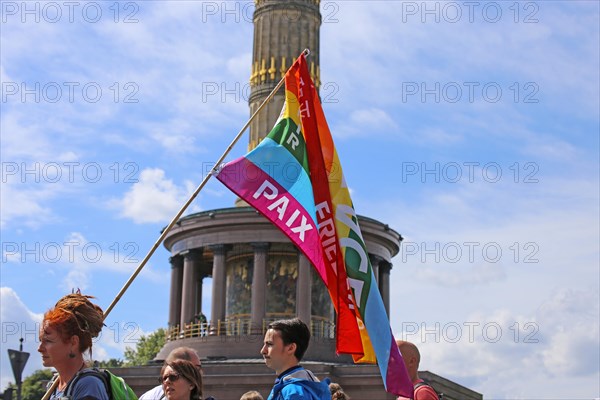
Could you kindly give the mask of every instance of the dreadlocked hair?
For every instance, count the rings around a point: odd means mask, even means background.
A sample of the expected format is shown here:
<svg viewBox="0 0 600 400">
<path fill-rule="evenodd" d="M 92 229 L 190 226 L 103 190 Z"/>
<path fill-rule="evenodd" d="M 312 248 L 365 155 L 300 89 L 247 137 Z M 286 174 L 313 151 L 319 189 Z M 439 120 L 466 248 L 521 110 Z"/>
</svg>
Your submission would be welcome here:
<svg viewBox="0 0 600 400">
<path fill-rule="evenodd" d="M 71 336 L 79 336 L 79 351 L 82 353 L 89 349 L 91 354 L 92 339 L 97 337 L 100 333 L 103 326 L 103 312 L 101 308 L 89 301 L 95 297 L 78 293 L 73 293 L 63 297 L 55 304 L 54 308 L 50 309 L 44 315 L 44 322 L 58 331 L 63 341 L 67 341 Z"/>
</svg>

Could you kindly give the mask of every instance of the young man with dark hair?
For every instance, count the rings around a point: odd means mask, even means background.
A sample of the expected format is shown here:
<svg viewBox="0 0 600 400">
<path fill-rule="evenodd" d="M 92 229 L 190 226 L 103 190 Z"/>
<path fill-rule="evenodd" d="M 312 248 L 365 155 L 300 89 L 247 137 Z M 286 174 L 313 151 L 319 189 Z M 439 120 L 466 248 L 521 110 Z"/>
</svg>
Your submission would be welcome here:
<svg viewBox="0 0 600 400">
<path fill-rule="evenodd" d="M 274 386 L 267 400 L 312 399 L 318 400 L 331 399 L 329 388 L 329 379 L 320 382 L 311 371 L 305 369 L 298 364 L 307 350 L 310 340 L 310 332 L 306 324 L 297 318 L 275 321 L 269 324 L 264 338 L 264 342 L 261 352 L 267 366 L 275 371 L 278 376 Z"/>
</svg>

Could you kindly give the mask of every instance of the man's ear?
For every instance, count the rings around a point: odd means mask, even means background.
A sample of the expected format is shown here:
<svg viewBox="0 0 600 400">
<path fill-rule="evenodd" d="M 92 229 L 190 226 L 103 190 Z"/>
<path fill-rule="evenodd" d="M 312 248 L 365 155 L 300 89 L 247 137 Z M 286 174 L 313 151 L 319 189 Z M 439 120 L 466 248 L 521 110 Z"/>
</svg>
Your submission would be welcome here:
<svg viewBox="0 0 600 400">
<path fill-rule="evenodd" d="M 410 363 L 416 365 L 418 367 L 417 357 L 413 356 L 411 356 L 410 359 Z"/>
<path fill-rule="evenodd" d="M 288 346 L 288 353 L 294 355 L 297 348 L 297 344 L 295 343 L 290 343 Z"/>
</svg>

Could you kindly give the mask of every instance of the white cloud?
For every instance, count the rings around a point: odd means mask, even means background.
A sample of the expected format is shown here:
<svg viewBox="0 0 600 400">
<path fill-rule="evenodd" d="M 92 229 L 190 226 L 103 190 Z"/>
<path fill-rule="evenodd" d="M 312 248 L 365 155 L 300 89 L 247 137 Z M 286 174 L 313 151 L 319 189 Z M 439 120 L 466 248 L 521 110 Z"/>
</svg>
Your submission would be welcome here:
<svg viewBox="0 0 600 400">
<path fill-rule="evenodd" d="M 589 398 L 596 395 L 589 384 L 599 376 L 599 354 L 598 233 L 598 212 L 597 185 L 589 174 L 582 174 L 576 179 L 562 179 L 539 173 L 537 184 L 514 183 L 511 176 L 494 184 L 478 181 L 471 183 L 433 183 L 408 186 L 405 192 L 416 188 L 417 196 L 390 203 L 385 209 L 378 203 L 371 208 L 405 237 L 401 252 L 395 259 L 391 282 L 392 319 L 402 331 L 415 332 L 411 338 L 421 343 L 425 354 L 423 368 L 442 375 L 483 393 L 485 397 L 512 399 L 537 397 L 541 385 L 556 398 Z M 482 249 L 486 243 L 502 249 L 502 257 L 486 262 Z M 477 341 L 466 340 L 470 323 L 476 323 Z M 455 323 L 462 329 L 462 338 L 456 343 L 451 343 L 455 333 Z M 502 330 L 501 341 L 492 341 L 496 327 Z M 575 394 L 572 385 L 564 385 L 565 379 L 580 385 Z M 482 329 L 487 323 L 489 331 L 486 337 Z M 463 252 L 456 261 L 456 248 Z"/>
<path fill-rule="evenodd" d="M 598 375 L 598 361 L 600 358 L 600 354 L 598 342 L 599 334 L 598 327 L 591 324 L 572 321 L 571 325 L 567 326 L 562 325 L 554 328 L 556 332 L 550 339 L 550 345 L 542 351 L 542 356 L 543 364 L 550 376 L 557 377 L 576 375 Z"/>
<path fill-rule="evenodd" d="M 116 322 L 114 323 L 109 323 L 103 329 L 99 338 L 95 339 L 93 350 L 93 356 L 95 360 L 106 360 L 111 358 L 115 358 L 115 354 L 118 354 L 117 358 L 123 359 L 122 355 L 128 347 L 135 349 L 137 343 L 142 335 L 147 335 L 148 333 L 143 331 L 137 323 L 131 322 Z"/>
<path fill-rule="evenodd" d="M 419 138 L 424 144 L 427 143 L 430 145 L 434 143 L 438 145 L 455 144 L 463 140 L 463 135 L 459 134 L 453 133 L 448 129 L 446 129 L 439 127 L 434 128 L 424 129 L 419 136 Z"/>
<path fill-rule="evenodd" d="M 247 52 L 246 53 L 240 54 L 231 58 L 227 62 L 227 69 L 233 76 L 237 76 L 242 77 L 247 76 L 249 80 L 250 72 L 250 67 L 252 59 L 251 53 Z"/>
<path fill-rule="evenodd" d="M 133 23 L 113 22 L 116 10 L 103 6 L 104 17 L 99 23 L 91 24 L 79 19 L 73 23 L 45 23 L 35 24 L 19 23 L 18 18 L 11 18 L 6 28 L 16 38 L 2 48 L 11 63 L 2 63 L 2 75 L 9 76 L 17 83 L 31 80 L 30 65 L 45 65 L 43 73 L 36 74 L 35 78 L 43 85 L 47 82 L 77 82 L 80 90 L 88 82 L 96 82 L 102 89 L 102 100 L 92 104 L 82 99 L 77 89 L 75 102 L 59 101 L 56 105 L 45 102 L 21 104 L 17 101 L 7 103 L 7 111 L 23 109 L 30 127 L 36 122 L 40 132 L 47 131 L 50 125 L 56 133 L 51 144 L 68 138 L 68 146 L 82 145 L 82 133 L 87 131 L 90 137 L 124 145 L 134 142 L 136 151 L 149 148 L 148 143 L 155 143 L 169 151 L 177 153 L 198 151 L 195 139 L 201 136 L 216 134 L 208 121 L 231 119 L 231 115 L 247 116 L 247 99 L 241 98 L 242 89 L 234 99 L 232 95 L 222 103 L 220 91 L 214 97 L 215 101 L 206 101 L 203 84 L 208 82 L 227 83 L 226 89 L 230 90 L 234 82 L 246 84 L 249 74 L 249 61 L 244 69 L 241 64 L 251 56 L 241 39 L 248 37 L 246 32 L 252 28 L 251 21 L 220 21 L 218 15 L 205 15 L 206 10 L 202 3 L 182 3 L 175 7 L 168 3 L 156 2 L 120 10 L 119 18 L 133 17 Z M 208 22 L 202 24 L 202 35 L 220 34 L 220 40 L 205 40 L 188 32 L 198 31 L 198 21 L 208 18 Z M 45 149 L 44 141 L 30 140 L 24 148 L 32 155 L 36 148 Z M 162 118 L 146 118 L 146 112 L 154 113 Z M 41 49 L 37 48 L 42 41 L 49 42 Z M 229 23 L 236 23 L 236 30 L 230 29 Z M 41 113 L 46 113 L 45 118 L 34 118 Z M 138 136 L 132 136 L 131 131 L 138 131 Z M 98 49 L 102 49 L 102 57 L 98 57 Z M 153 140 L 139 140 L 145 136 Z M 25 53 L 23 49 L 36 49 Z M 52 63 L 39 60 L 51 59 Z M 127 99 L 137 101 L 128 104 Z M 179 23 L 172 25 L 174 18 Z M 106 68 L 116 65 L 120 68 Z"/>
<path fill-rule="evenodd" d="M 6 74 L 5 69 L 2 63 L 0 61 L 0 81 L 3 82 L 12 82 L 11 78 Z"/>
<path fill-rule="evenodd" d="M 385 110 L 378 108 L 370 108 L 366 109 L 356 109 L 351 112 L 348 120 L 344 120 L 338 125 L 332 127 L 332 135 L 345 138 L 359 136 L 363 137 L 384 136 L 390 135 L 390 131 L 398 130 L 395 122 Z"/>
<path fill-rule="evenodd" d="M 89 272 L 78 268 L 74 268 L 69 270 L 69 271 L 64 279 L 63 285 L 63 289 L 66 291 L 73 289 L 73 288 L 80 289 L 83 291 L 87 290 L 89 286 Z"/>
<path fill-rule="evenodd" d="M 2 189 L 0 192 L 0 202 L 2 206 L 0 225 L 2 229 L 9 227 L 13 222 L 18 221 L 26 226 L 34 228 L 52 221 L 58 218 L 54 214 L 51 208 L 47 206 L 48 200 L 59 195 L 55 191 L 49 190 L 56 187 L 48 187 L 41 189 L 35 189 L 30 186 L 26 189 L 13 179 L 8 180 L 2 184 Z M 8 164 L 3 162 L 3 173 Z M 17 168 L 20 169 L 20 165 L 16 164 Z"/>
<path fill-rule="evenodd" d="M 111 206 L 119 208 L 121 217 L 130 218 L 137 223 L 152 223 L 169 221 L 176 213 L 186 201 L 191 188 L 189 184 L 185 188 L 176 186 L 170 179 L 165 178 L 165 172 L 157 168 L 155 169 L 144 169 L 140 175 L 139 182 L 135 183 L 122 199 L 118 200 L 114 200 L 110 202 Z"/>
<path fill-rule="evenodd" d="M 599 376 L 599 356 L 597 306 L 599 298 L 597 289 L 581 290 L 561 290 L 545 301 L 540 302 L 543 306 L 561 305 L 552 309 L 552 321 L 536 310 L 521 310 L 524 314 L 512 312 L 506 309 L 497 309 L 489 313 L 473 313 L 461 319 L 446 318 L 440 321 L 418 322 L 404 321 L 400 332 L 396 332 L 395 337 L 416 343 L 422 354 L 421 370 L 429 370 L 483 393 L 485 398 L 524 399 L 538 398 L 539 383 L 545 381 L 555 398 L 588 398 L 597 394 L 584 385 L 564 387 L 563 381 L 554 379 L 560 377 L 575 381 L 582 381 Z M 596 318 L 590 318 L 590 306 L 596 314 Z"/>
<path fill-rule="evenodd" d="M 438 81 L 442 86 L 449 82 L 478 82 L 481 89 L 487 82 L 499 82 L 503 88 L 503 100 L 507 100 L 514 94 L 509 87 L 517 82 L 520 89 L 518 105 L 510 99 L 511 107 L 518 107 L 530 91 L 525 89 L 526 83 L 535 83 L 540 91 L 534 97 L 559 113 L 570 112 L 587 117 L 598 110 L 598 98 L 597 94 L 598 76 L 590 65 L 597 65 L 598 53 L 597 39 L 598 27 L 596 23 L 597 7 L 584 12 L 585 2 L 556 2 L 539 4 L 538 10 L 520 8 L 519 23 L 514 22 L 514 11 L 508 3 L 501 3 L 503 17 L 499 23 L 488 23 L 482 17 L 482 6 L 474 13 L 474 22 L 469 22 L 469 9 L 463 3 L 452 3 L 462 9 L 462 18 L 455 24 L 442 19 L 436 23 L 434 12 L 424 16 L 422 3 L 376 1 L 367 3 L 353 2 L 338 2 L 337 23 L 323 24 L 321 38 L 323 80 L 336 82 L 345 100 L 352 96 L 370 104 L 394 104 L 403 110 L 408 106 L 421 106 L 420 101 L 407 103 L 402 101 L 402 84 L 406 82 L 426 83 L 430 88 Z M 466 91 L 462 101 L 453 108 L 453 114 L 473 108 L 473 104 L 465 103 Z M 349 73 L 327 76 L 327 71 L 342 64 Z M 522 23 L 524 16 L 533 14 L 537 17 L 538 23 Z M 417 6 L 417 14 L 407 14 L 406 6 Z M 523 111 L 534 112 L 539 108 L 532 104 Z M 344 101 L 339 108 L 348 108 L 353 102 Z M 444 7 L 443 3 L 436 3 L 426 7 Z M 386 79 L 360 79 L 366 76 Z"/>
<path fill-rule="evenodd" d="M 35 313 L 29 310 L 14 290 L 9 287 L 0 287 L 0 319 L 2 322 L 2 336 L 1 340 L 2 354 L 0 358 L 0 387 L 5 388 L 9 381 L 14 383 L 11 365 L 5 351 L 9 349 L 19 350 L 19 338 L 24 338 L 23 351 L 30 353 L 30 355 L 24 371 L 23 376 L 27 376 L 37 369 L 42 368 L 41 360 L 37 352 L 39 324 L 41 323 L 43 315 Z"/>
<path fill-rule="evenodd" d="M 546 138 L 542 143 L 538 140 L 533 141 L 527 145 L 523 150 L 523 153 L 537 158 L 541 157 L 549 159 L 562 160 L 573 160 L 580 152 L 577 148 L 568 142 L 562 140 L 550 138 Z"/>
<path fill-rule="evenodd" d="M 140 261 L 139 245 L 133 241 L 101 243 L 88 240 L 81 232 L 72 232 L 62 241 L 26 243 L 4 241 L 2 259 L 8 263 L 25 265 L 33 260 L 39 265 L 46 265 L 45 272 L 53 274 L 56 270 L 61 270 L 62 281 L 60 285 L 63 292 L 69 292 L 75 289 L 88 290 L 92 283 L 94 274 L 112 271 L 122 274 L 132 272 Z M 155 282 L 163 281 L 164 276 L 149 265 L 142 272 L 145 278 Z"/>
<path fill-rule="evenodd" d="M 168 151 L 176 154 L 183 153 L 193 153 L 197 151 L 195 147 L 195 138 L 191 135 L 184 135 L 174 134 L 170 132 L 155 132 L 152 136 L 160 145 Z M 175 124 L 170 124 L 169 129 L 176 132 L 181 130 L 176 128 Z"/>
<path fill-rule="evenodd" d="M 387 112 L 381 109 L 373 108 L 367 109 L 357 110 L 352 113 L 350 117 L 351 121 L 359 125 L 364 125 L 376 127 L 394 127 L 395 125 L 394 121 L 390 117 Z"/>
<path fill-rule="evenodd" d="M 62 288 L 64 292 L 69 292 L 75 289 L 79 289 L 85 292 L 89 286 L 91 270 L 95 263 L 101 260 L 104 254 L 104 259 L 108 258 L 97 243 L 90 243 L 80 232 L 72 232 L 61 244 L 56 254 L 60 256 L 58 260 L 59 264 L 67 268 L 67 273 L 62 282 Z M 49 259 L 44 260 L 48 263 Z"/>
<path fill-rule="evenodd" d="M 3 113 L 1 121 L 3 162 L 17 162 L 24 159 L 29 160 L 33 159 L 37 161 L 51 159 L 52 149 L 54 148 L 52 141 L 48 140 L 47 133 L 39 123 L 33 118 L 28 118 L 24 112 L 10 110 L 9 107 L 3 107 Z"/>
<path fill-rule="evenodd" d="M 582 375 L 597 374 L 600 369 L 600 351 L 598 317 L 600 313 L 599 294 L 597 290 L 576 290 L 568 288 L 562 288 L 555 291 L 552 297 L 543 303 L 538 310 L 537 315 L 541 323 L 551 331 L 547 342 L 549 346 L 542 351 L 542 359 L 545 367 L 551 376 L 572 375 Z"/>
<path fill-rule="evenodd" d="M 442 269 L 438 267 L 430 267 L 426 266 L 417 270 L 415 274 L 415 278 L 420 280 L 447 287 L 454 286 L 489 284 L 501 280 L 505 280 L 507 277 L 506 267 L 500 264 L 487 263 L 479 260 L 476 264 L 455 266 L 448 264 Z M 439 252 L 450 260 L 457 258 L 467 256 L 462 252 L 467 252 L 471 250 L 470 246 L 465 246 L 457 242 L 447 246 L 446 250 L 442 249 Z M 434 249 L 435 245 L 429 245 L 425 244 L 425 249 Z M 422 252 L 426 250 L 421 249 Z"/>
</svg>

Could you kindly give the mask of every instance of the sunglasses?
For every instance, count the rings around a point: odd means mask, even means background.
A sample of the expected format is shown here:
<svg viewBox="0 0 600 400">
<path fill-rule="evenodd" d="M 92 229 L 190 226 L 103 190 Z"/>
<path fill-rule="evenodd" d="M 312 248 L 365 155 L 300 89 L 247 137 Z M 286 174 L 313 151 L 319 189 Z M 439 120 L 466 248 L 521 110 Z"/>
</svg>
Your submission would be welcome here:
<svg viewBox="0 0 600 400">
<path fill-rule="evenodd" d="M 176 382 L 178 379 L 179 381 L 180 375 L 178 374 L 169 374 L 158 378 L 159 383 L 164 383 L 168 380 L 170 380 L 172 382 Z"/>
</svg>

